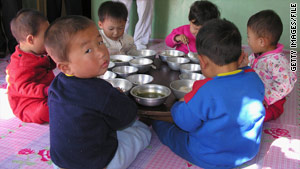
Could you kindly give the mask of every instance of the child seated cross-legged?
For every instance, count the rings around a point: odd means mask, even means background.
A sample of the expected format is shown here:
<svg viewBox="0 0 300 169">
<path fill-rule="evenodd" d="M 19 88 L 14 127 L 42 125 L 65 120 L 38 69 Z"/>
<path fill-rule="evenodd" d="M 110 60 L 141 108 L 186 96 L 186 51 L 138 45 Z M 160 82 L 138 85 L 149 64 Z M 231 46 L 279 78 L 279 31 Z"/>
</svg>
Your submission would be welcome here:
<svg viewBox="0 0 300 169">
<path fill-rule="evenodd" d="M 263 120 L 265 115 L 265 111 L 262 102 L 264 98 L 264 86 L 258 75 L 249 66 L 238 70 L 238 65 L 243 59 L 241 52 L 241 36 L 235 25 L 225 20 L 216 19 L 206 22 L 199 31 L 196 41 L 198 56 L 203 73 L 207 78 L 203 80 L 196 81 L 191 92 L 185 95 L 184 98 L 174 104 L 171 110 L 171 119 L 174 123 L 156 120 L 152 122 L 152 126 L 162 143 L 166 145 L 175 153 L 181 157 L 198 166 L 204 168 L 234 168 L 252 159 L 259 151 Z"/>
<path fill-rule="evenodd" d="M 253 53 L 249 57 L 249 61 L 250 65 L 260 77 L 264 83 L 265 87 L 265 95 L 264 104 L 266 111 L 266 116 L 264 121 L 267 121 L 276 119 L 283 113 L 284 109 L 284 104 L 286 100 L 286 96 L 291 92 L 297 79 L 296 72 L 292 72 L 289 66 L 289 62 L 283 51 L 284 46 L 278 42 L 282 33 L 283 27 L 280 17 L 272 10 L 264 10 L 257 13 L 250 17 L 247 24 L 248 43 Z"/>
<path fill-rule="evenodd" d="M 191 52 L 197 52 L 196 49 L 196 36 L 198 32 L 201 28 L 204 23 L 212 19 L 219 18 L 220 14 L 220 13 L 216 5 L 210 2 L 205 0 L 200 0 L 202 1 L 196 1 L 191 5 L 188 17 L 190 24 L 181 26 L 172 30 L 172 32 L 166 37 L 165 41 L 166 45 L 177 50 L 184 52 L 187 54 L 189 51 L 190 48 Z"/>
<path fill-rule="evenodd" d="M 44 34 L 49 25 L 46 17 L 38 11 L 30 9 L 23 9 L 17 13 L 11 22 L 11 30 L 13 35 L 19 43 L 16 47 L 15 51 L 11 56 L 11 60 L 6 70 L 7 74 L 7 80 L 8 86 L 7 91 L 9 103 L 14 114 L 20 119 L 25 122 L 42 123 L 49 122 L 49 111 L 47 103 L 48 95 L 48 89 L 55 76 L 52 71 L 55 67 L 55 64 L 46 54 L 44 46 Z"/>
<path fill-rule="evenodd" d="M 96 77 L 104 74 L 107 70 L 109 62 L 109 54 L 100 34 L 95 24 L 90 19 L 80 16 L 67 16 L 59 19 L 52 23 L 45 33 L 45 46 L 47 51 L 56 63 L 61 72 L 54 79 L 49 89 L 49 99 L 48 97 L 50 120 L 50 152 L 54 167 L 78 169 L 91 168 L 123 169 L 127 168 L 136 157 L 138 153 L 148 146 L 151 137 L 151 133 L 147 125 L 139 121 L 136 121 L 137 109 L 136 103 L 123 93 L 104 80 Z"/>
<path fill-rule="evenodd" d="M 100 33 L 106 46 L 108 49 L 110 55 L 121 54 L 126 54 L 134 52 L 136 52 L 136 47 L 134 43 L 134 39 L 129 35 L 124 32 L 127 19 L 128 13 L 126 6 L 121 2 L 109 1 L 107 1 L 103 3 L 99 6 L 98 13 L 99 18 L 98 25 L 100 28 Z"/>
</svg>

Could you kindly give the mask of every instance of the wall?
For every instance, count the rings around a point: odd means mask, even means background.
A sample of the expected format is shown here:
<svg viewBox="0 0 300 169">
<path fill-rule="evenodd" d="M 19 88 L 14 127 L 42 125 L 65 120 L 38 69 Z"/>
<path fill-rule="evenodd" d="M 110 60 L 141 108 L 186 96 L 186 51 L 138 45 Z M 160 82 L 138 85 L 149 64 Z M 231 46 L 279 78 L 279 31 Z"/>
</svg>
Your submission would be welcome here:
<svg viewBox="0 0 300 169">
<path fill-rule="evenodd" d="M 272 9 L 279 14 L 282 20 L 284 26 L 283 33 L 279 42 L 284 44 L 286 49 L 290 48 L 289 47 L 289 23 L 290 19 L 289 12 L 290 7 L 289 4 L 296 2 L 298 3 L 298 11 L 300 4 L 300 0 L 210 0 L 218 6 L 221 13 L 221 17 L 229 20 L 236 24 L 240 31 L 242 35 L 242 43 L 247 45 L 247 32 L 246 25 L 249 17 L 255 13 L 261 10 L 268 9 Z M 154 15 L 152 29 L 152 38 L 157 39 L 163 39 L 171 32 L 173 28 L 189 23 L 188 18 L 188 14 L 190 5 L 195 1 L 193 0 L 155 0 Z M 92 16 L 95 22 L 98 19 L 97 10 L 100 4 L 106 0 L 92 0 Z M 130 17 L 133 22 L 130 24 L 131 31 L 128 33 L 132 35 L 135 23 L 137 19 L 136 12 L 135 13 L 136 7 L 130 12 Z M 300 46 L 298 43 L 298 51 Z"/>
</svg>

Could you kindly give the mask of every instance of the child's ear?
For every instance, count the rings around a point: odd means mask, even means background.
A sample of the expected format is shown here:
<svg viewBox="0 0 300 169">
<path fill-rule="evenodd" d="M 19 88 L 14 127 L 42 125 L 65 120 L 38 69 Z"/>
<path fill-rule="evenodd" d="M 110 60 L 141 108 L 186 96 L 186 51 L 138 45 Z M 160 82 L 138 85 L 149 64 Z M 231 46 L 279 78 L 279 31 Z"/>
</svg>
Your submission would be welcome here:
<svg viewBox="0 0 300 169">
<path fill-rule="evenodd" d="M 30 34 L 26 36 L 26 42 L 29 44 L 33 45 L 34 41 L 32 40 L 34 39 L 33 35 Z"/>
<path fill-rule="evenodd" d="M 266 43 L 266 40 L 268 39 L 261 37 L 258 39 L 259 44 L 261 47 L 265 47 Z"/>
<path fill-rule="evenodd" d="M 99 28 L 103 29 L 103 23 L 100 21 L 98 21 L 98 24 Z"/>
<path fill-rule="evenodd" d="M 58 62 L 57 65 L 58 69 L 65 74 L 70 75 L 72 75 L 72 72 L 69 66 L 68 62 Z"/>
<path fill-rule="evenodd" d="M 199 62 L 201 69 L 205 69 L 207 66 L 207 61 L 205 57 L 206 56 L 200 55 L 198 53 L 198 56 Z"/>
</svg>

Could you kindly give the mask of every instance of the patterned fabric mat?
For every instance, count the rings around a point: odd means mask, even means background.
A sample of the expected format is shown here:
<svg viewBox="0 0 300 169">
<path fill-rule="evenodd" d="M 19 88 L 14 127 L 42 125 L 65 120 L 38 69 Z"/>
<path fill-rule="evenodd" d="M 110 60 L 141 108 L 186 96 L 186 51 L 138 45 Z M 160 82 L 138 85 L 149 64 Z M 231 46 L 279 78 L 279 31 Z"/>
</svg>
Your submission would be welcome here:
<svg viewBox="0 0 300 169">
<path fill-rule="evenodd" d="M 40 125 L 22 122 L 13 115 L 7 105 L 7 98 L 5 94 L 5 90 L 0 88 L 0 169 L 22 169 L 53 168 L 49 152 L 49 124 Z M 238 168 L 253 169 L 258 169 L 262 168 L 267 169 L 300 169 L 300 93 L 299 72 L 298 74 L 298 80 L 294 89 L 288 97 L 285 106 L 285 113 L 278 119 L 264 124 L 260 150 L 256 157 Z M 132 163 L 129 169 L 198 169 L 200 168 L 186 161 L 175 154 L 167 147 L 160 142 L 156 134 L 152 131 L 152 137 L 150 145 L 138 155 L 137 159 Z M 3 67 L 6 68 L 8 58 L 0 59 L 0 85 L 5 85 L 3 73 Z M 153 41 L 150 48 L 159 51 L 166 49 L 165 45 L 160 42 Z M 298 70 L 300 69 L 298 60 Z"/>
</svg>

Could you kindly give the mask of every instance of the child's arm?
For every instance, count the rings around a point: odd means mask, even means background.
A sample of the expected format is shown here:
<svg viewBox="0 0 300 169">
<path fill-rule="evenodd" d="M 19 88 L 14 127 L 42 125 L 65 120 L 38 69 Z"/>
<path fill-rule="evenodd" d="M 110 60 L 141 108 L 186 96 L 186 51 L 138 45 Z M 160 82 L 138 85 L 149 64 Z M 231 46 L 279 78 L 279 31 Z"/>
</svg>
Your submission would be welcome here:
<svg viewBox="0 0 300 169">
<path fill-rule="evenodd" d="M 176 41 L 175 37 L 181 35 L 183 35 L 184 34 L 183 27 L 178 27 L 180 28 L 173 29 L 171 33 L 166 37 L 165 41 L 167 46 L 168 46 L 172 48 L 176 47 L 174 46 L 181 44 L 179 43 L 183 43 L 180 41 Z M 178 38 L 179 40 L 179 37 Z"/>
<path fill-rule="evenodd" d="M 240 57 L 238 61 L 239 66 L 238 67 L 240 68 L 245 67 L 249 65 L 248 53 L 244 52 L 244 51 L 243 49 Z"/>
</svg>

